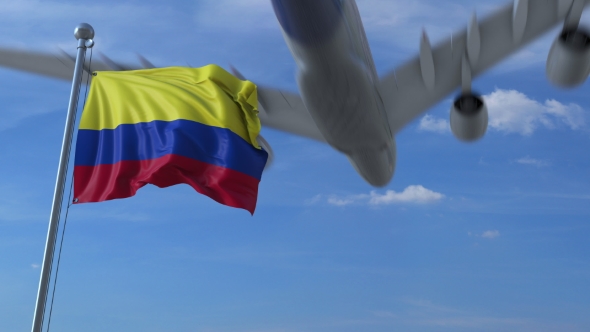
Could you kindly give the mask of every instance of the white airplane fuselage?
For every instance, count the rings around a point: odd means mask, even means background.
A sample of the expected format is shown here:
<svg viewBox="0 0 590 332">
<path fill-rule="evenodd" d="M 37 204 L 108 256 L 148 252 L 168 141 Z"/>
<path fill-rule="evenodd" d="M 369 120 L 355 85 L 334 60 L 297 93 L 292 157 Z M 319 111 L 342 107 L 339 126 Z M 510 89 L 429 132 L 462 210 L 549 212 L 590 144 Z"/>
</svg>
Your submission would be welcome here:
<svg viewBox="0 0 590 332">
<path fill-rule="evenodd" d="M 297 81 L 303 102 L 325 139 L 331 146 L 345 154 L 360 175 L 373 186 L 384 186 L 390 181 L 394 173 L 396 152 L 394 140 L 383 104 L 377 88 L 378 79 L 372 57 L 355 1 L 325 0 L 272 0 L 273 6 L 282 29 L 285 40 L 298 66 Z"/>
</svg>

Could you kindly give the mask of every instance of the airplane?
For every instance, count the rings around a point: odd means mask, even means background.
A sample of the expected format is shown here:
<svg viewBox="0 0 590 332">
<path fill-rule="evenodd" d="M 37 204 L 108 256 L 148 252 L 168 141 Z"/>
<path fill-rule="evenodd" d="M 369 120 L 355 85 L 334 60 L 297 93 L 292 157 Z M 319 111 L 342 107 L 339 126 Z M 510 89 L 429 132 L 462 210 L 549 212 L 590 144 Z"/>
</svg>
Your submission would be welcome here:
<svg viewBox="0 0 590 332">
<path fill-rule="evenodd" d="M 393 177 L 396 161 L 396 149 L 395 136 L 403 127 L 457 89 L 461 92 L 453 101 L 450 113 L 450 129 L 458 140 L 470 142 L 481 138 L 486 132 L 488 120 L 487 108 L 481 96 L 471 90 L 472 79 L 562 22 L 564 27 L 551 46 L 546 65 L 546 74 L 551 83 L 560 87 L 572 87 L 582 84 L 590 74 L 590 34 L 578 25 L 589 0 L 515 0 L 480 21 L 474 13 L 467 27 L 433 47 L 423 31 L 418 55 L 382 77 L 378 76 L 355 0 L 270 0 L 287 44 L 298 68 L 296 79 L 300 95 L 258 85 L 259 117 L 262 125 L 324 142 L 346 155 L 354 168 L 366 182 L 375 187 L 386 186 Z M 72 79 L 75 59 L 67 54 L 58 55 L 0 48 L 0 65 L 62 79 Z M 140 55 L 140 66 L 124 65 L 102 56 L 102 61 L 93 61 L 90 68 L 85 68 L 86 75 L 96 70 L 130 70 L 155 67 Z M 272 152 L 267 142 L 261 138 L 260 142 L 267 151 Z M 241 72 L 231 69 L 238 78 L 245 79 Z"/>
</svg>

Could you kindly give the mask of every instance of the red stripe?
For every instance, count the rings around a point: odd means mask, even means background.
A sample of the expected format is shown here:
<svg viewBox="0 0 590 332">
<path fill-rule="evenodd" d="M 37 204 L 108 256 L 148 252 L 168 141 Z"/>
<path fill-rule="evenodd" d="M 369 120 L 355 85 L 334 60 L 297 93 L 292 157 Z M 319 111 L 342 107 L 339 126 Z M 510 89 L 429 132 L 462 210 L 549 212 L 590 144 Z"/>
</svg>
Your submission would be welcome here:
<svg viewBox="0 0 590 332">
<path fill-rule="evenodd" d="M 178 184 L 185 183 L 191 186 L 198 192 L 208 196 L 218 202 L 229 206 L 246 209 L 253 215 L 256 205 L 259 180 L 243 173 L 231 169 L 213 165 L 174 154 L 170 154 L 156 159 L 135 161 L 123 161 L 113 164 L 93 166 L 75 166 L 74 173 L 74 196 L 77 200 L 76 203 L 95 202 L 134 196 L 138 189 L 149 183 L 162 188 Z"/>
</svg>

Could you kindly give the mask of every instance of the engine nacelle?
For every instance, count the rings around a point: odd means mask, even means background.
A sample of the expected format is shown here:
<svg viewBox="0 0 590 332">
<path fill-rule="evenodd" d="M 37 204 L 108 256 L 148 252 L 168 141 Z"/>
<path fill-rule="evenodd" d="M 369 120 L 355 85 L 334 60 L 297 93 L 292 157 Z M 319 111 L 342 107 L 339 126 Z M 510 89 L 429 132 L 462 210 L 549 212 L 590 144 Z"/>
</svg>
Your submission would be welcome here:
<svg viewBox="0 0 590 332">
<path fill-rule="evenodd" d="M 456 138 L 462 141 L 470 142 L 480 139 L 486 132 L 488 124 L 488 113 L 487 108 L 483 100 L 480 96 L 470 93 L 466 94 L 464 93 L 455 100 L 451 108 L 450 121 L 451 130 Z"/>
<path fill-rule="evenodd" d="M 549 53 L 546 66 L 546 73 L 550 82 L 555 85 L 561 87 L 572 87 L 582 84 L 586 79 L 590 73 L 590 35 L 584 29 L 567 29 L 561 32 L 554 42 Z"/>
</svg>

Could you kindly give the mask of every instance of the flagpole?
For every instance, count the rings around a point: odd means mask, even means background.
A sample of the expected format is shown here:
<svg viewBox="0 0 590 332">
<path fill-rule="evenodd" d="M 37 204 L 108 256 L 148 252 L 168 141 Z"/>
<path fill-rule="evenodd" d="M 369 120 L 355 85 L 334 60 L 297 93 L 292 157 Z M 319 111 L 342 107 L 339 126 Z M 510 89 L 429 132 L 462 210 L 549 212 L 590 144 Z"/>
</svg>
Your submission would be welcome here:
<svg viewBox="0 0 590 332">
<path fill-rule="evenodd" d="M 78 40 L 77 53 L 70 97 L 61 151 L 53 200 L 44 254 L 32 328 L 32 332 L 41 332 L 51 272 L 55 242 L 61 210 L 66 179 L 72 138 L 74 130 L 75 115 L 77 110 L 77 104 L 83 71 L 83 65 L 86 49 L 93 47 L 94 29 L 89 24 L 81 23 L 74 29 L 74 36 Z"/>
</svg>

